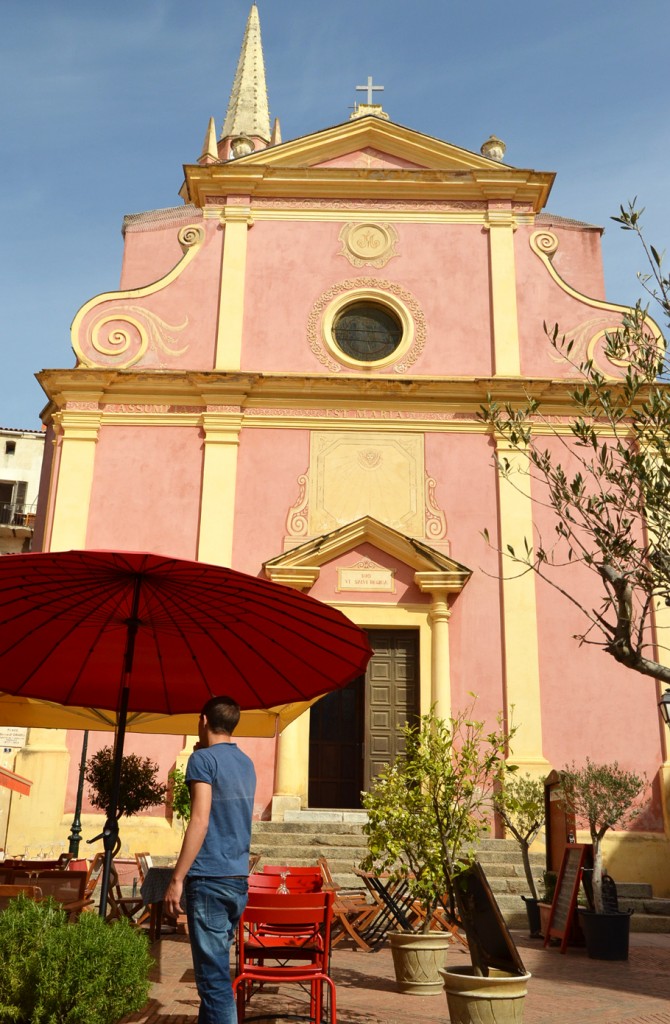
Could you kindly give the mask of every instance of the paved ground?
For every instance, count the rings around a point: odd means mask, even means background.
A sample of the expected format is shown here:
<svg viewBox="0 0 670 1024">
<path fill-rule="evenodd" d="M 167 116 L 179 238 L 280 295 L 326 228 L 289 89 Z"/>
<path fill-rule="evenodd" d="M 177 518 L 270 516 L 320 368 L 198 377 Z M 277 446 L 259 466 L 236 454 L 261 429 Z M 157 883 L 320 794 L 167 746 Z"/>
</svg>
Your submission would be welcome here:
<svg viewBox="0 0 670 1024">
<path fill-rule="evenodd" d="M 524 1024 L 670 1024 L 670 935 L 632 934 L 629 961 L 606 963 L 588 959 L 583 949 L 569 948 L 564 955 L 556 948 L 543 949 L 542 940 L 533 940 L 520 933 L 513 933 L 521 956 L 532 976 L 525 1004 Z M 368 954 L 339 947 L 333 953 L 333 977 L 337 986 L 339 1024 L 446 1024 L 449 1020 L 445 996 L 423 997 L 400 995 L 395 991 L 390 953 L 387 948 Z M 145 1011 L 127 1018 L 128 1024 L 195 1024 L 198 1006 L 187 937 L 167 936 L 154 946 L 155 965 L 151 1000 Z M 290 986 L 281 991 L 267 989 L 255 996 L 248 1015 L 271 1014 L 266 1019 L 284 1021 L 282 1013 L 303 1012 L 293 994 L 299 987 Z M 450 963 L 468 963 L 466 954 L 455 946 L 449 953 Z"/>
</svg>

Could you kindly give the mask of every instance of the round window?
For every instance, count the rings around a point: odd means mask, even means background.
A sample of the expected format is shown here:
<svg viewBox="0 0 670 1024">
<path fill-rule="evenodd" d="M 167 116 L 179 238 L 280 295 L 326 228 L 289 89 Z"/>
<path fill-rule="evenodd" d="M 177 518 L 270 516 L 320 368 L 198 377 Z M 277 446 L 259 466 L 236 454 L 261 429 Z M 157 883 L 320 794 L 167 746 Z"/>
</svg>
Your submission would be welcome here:
<svg viewBox="0 0 670 1024">
<path fill-rule="evenodd" d="M 347 305 L 336 318 L 333 324 L 333 336 L 338 346 L 344 354 L 357 361 L 364 362 L 372 362 L 385 359 L 392 355 L 400 345 L 403 338 L 403 328 L 400 320 L 393 310 L 378 304 L 367 301 L 359 301 Z"/>
</svg>

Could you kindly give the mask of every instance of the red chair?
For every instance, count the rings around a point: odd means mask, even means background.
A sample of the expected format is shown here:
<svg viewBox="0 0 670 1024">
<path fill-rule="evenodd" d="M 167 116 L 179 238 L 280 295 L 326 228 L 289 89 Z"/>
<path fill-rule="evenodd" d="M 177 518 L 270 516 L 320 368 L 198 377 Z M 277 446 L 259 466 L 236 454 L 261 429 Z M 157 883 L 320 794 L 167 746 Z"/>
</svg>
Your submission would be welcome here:
<svg viewBox="0 0 670 1024">
<path fill-rule="evenodd" d="M 237 1004 L 238 1024 L 244 1024 L 246 1006 L 254 983 L 310 983 L 310 1018 L 317 1024 L 321 1024 L 323 1013 L 323 984 L 330 990 L 331 1024 L 336 1024 L 336 988 L 329 975 L 330 939 L 334 894 L 330 892 L 294 892 L 287 895 L 250 890 L 248 903 L 240 921 L 238 936 L 239 971 L 233 983 Z"/>
<path fill-rule="evenodd" d="M 292 876 L 313 876 L 318 877 L 320 873 L 320 868 L 318 864 L 311 866 L 272 865 L 264 865 L 262 869 L 261 873 L 266 874 L 278 874 L 287 873 Z"/>
<path fill-rule="evenodd" d="M 256 891 L 270 893 L 276 893 L 281 884 L 285 884 L 290 893 L 296 892 L 320 892 L 323 887 L 323 879 L 320 869 L 312 869 L 308 872 L 294 874 L 292 870 L 287 876 L 283 877 L 283 872 L 277 873 L 263 872 L 250 875 L 248 879 L 249 891 Z"/>
</svg>

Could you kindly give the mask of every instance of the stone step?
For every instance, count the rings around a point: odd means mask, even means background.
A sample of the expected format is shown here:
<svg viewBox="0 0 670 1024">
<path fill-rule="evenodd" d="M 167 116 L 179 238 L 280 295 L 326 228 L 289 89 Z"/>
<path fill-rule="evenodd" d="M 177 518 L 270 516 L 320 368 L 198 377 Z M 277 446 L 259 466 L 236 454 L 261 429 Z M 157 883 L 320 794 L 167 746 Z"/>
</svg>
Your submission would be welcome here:
<svg viewBox="0 0 670 1024">
<path fill-rule="evenodd" d="M 634 913 L 631 918 L 631 931 L 641 933 L 653 933 L 666 934 L 670 933 L 670 916 L 666 916 L 653 914 L 640 914 Z"/>
<path fill-rule="evenodd" d="M 336 884 L 342 888 L 360 891 L 364 887 L 354 871 L 367 854 L 366 838 L 363 831 L 363 819 L 344 821 L 344 814 L 355 816 L 357 812 L 317 812 L 315 820 L 305 820 L 306 811 L 295 815 L 295 819 L 281 822 L 256 822 L 253 829 L 252 850 L 261 855 L 260 865 L 292 863 L 296 866 L 308 866 L 316 863 L 317 858 L 322 855 L 327 857 Z M 505 920 L 510 928 L 527 929 L 527 917 L 521 895 L 529 895 L 520 849 L 514 840 L 484 839 L 477 845 L 478 857 Z M 651 886 L 638 883 L 617 883 L 621 909 L 632 909 L 631 927 L 633 931 L 670 932 L 670 900 L 653 900 Z M 535 879 L 540 881 L 545 864 L 544 854 L 531 854 L 531 865 Z"/>
<path fill-rule="evenodd" d="M 651 885 L 643 883 L 616 883 L 617 887 L 617 893 L 620 898 L 631 899 L 653 899 L 653 891 Z"/>
</svg>

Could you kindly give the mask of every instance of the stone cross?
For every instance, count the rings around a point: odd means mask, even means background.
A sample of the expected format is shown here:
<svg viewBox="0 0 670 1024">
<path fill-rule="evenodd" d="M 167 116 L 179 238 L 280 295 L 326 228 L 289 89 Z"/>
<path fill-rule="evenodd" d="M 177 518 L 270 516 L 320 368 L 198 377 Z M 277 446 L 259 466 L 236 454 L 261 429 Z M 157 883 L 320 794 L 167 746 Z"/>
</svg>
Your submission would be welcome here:
<svg viewBox="0 0 670 1024">
<path fill-rule="evenodd" d="M 367 101 L 368 105 L 373 105 L 373 91 L 384 91 L 385 87 L 373 85 L 373 76 L 368 77 L 367 85 L 359 86 L 356 87 L 356 91 L 363 91 L 367 92 Z"/>
</svg>

